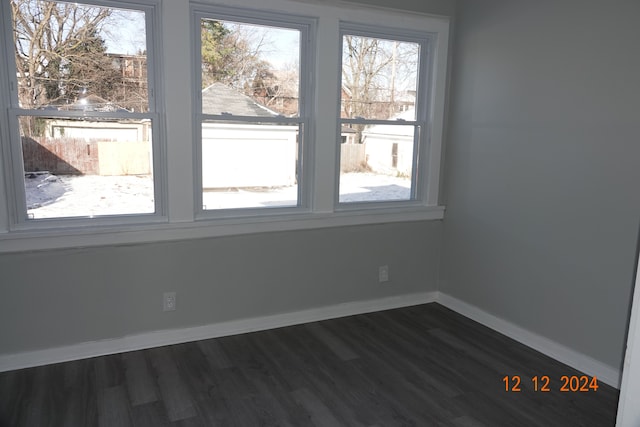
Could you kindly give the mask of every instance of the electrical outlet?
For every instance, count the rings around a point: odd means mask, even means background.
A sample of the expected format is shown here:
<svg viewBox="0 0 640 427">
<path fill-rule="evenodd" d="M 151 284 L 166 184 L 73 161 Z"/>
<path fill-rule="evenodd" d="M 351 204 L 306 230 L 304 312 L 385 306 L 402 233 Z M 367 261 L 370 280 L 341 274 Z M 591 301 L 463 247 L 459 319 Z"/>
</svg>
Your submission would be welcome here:
<svg viewBox="0 0 640 427">
<path fill-rule="evenodd" d="M 384 265 L 379 267 L 379 282 L 385 282 L 389 281 L 389 269 L 388 265 Z"/>
<path fill-rule="evenodd" d="M 163 311 L 172 311 L 176 310 L 176 292 L 165 292 L 163 296 Z"/>
</svg>

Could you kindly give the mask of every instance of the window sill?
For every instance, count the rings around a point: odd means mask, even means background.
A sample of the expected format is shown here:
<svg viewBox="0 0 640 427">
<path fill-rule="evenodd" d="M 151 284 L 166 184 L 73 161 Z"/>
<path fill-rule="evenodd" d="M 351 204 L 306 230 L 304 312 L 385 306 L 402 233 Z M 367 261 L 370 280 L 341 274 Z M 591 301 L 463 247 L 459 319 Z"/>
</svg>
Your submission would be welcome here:
<svg viewBox="0 0 640 427">
<path fill-rule="evenodd" d="M 311 213 L 258 217 L 205 220 L 183 223 L 144 224 L 75 228 L 26 230 L 7 232 L 0 235 L 0 253 L 6 253 L 71 248 L 148 243 L 164 241 L 172 241 L 271 232 L 300 230 L 347 226 L 444 219 L 445 206 L 425 207 L 403 208 L 327 213 Z"/>
</svg>

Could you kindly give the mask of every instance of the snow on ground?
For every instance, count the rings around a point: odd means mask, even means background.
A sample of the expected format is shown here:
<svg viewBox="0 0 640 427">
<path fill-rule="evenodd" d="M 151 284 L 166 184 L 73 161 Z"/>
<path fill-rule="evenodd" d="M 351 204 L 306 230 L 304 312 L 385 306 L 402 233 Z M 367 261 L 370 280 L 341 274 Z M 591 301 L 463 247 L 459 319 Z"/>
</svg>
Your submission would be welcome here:
<svg viewBox="0 0 640 427">
<path fill-rule="evenodd" d="M 44 218 L 109 215 L 151 213 L 155 212 L 152 179 L 147 176 L 107 176 L 85 175 L 79 176 L 71 175 L 25 174 L 25 184 L 27 204 L 27 212 L 30 218 Z"/>
<path fill-rule="evenodd" d="M 411 179 L 371 173 L 343 173 L 340 178 L 340 196 L 339 201 L 343 203 L 352 202 L 402 200 L 410 200 Z"/>
<path fill-rule="evenodd" d="M 28 213 L 30 218 L 47 218 L 149 213 L 154 212 L 154 200 L 152 180 L 150 176 L 100 176 L 84 175 L 80 176 L 62 175 L 56 176 L 46 173 L 39 172 L 25 174 L 25 183 Z M 408 200 L 410 196 L 410 179 L 368 173 L 347 173 L 341 175 L 340 186 L 341 191 L 340 202 L 352 202 L 386 200 Z M 295 206 L 297 197 L 297 186 L 269 189 L 224 189 L 203 192 L 203 204 L 206 209 L 259 207 Z"/>
<path fill-rule="evenodd" d="M 340 186 L 341 191 L 340 202 L 346 203 L 351 202 L 377 201 L 384 200 L 408 200 L 410 196 L 410 188 L 411 184 L 409 179 L 369 173 L 349 173 L 341 175 Z M 297 186 L 268 189 L 223 189 L 203 192 L 203 204 L 206 210 L 233 207 L 237 208 L 262 207 L 295 206 L 297 198 Z"/>
</svg>

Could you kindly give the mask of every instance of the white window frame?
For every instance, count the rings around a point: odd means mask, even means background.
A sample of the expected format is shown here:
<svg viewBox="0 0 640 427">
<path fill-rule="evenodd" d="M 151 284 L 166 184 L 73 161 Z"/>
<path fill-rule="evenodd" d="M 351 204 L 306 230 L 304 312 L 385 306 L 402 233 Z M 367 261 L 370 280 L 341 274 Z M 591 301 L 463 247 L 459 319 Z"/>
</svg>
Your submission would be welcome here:
<svg viewBox="0 0 640 427">
<path fill-rule="evenodd" d="M 161 207 L 155 215 L 136 215 L 106 218 L 18 222 L 16 218 L 16 191 L 23 191 L 22 177 L 12 172 L 13 150 L 20 147 L 10 143 L 9 111 L 16 106 L 9 103 L 13 53 L 0 67 L 0 158 L 0 242 L 0 253 L 63 248 L 128 244 L 331 227 L 443 219 L 445 207 L 439 204 L 438 194 L 446 94 L 450 18 L 346 3 L 317 2 L 313 3 L 294 0 L 264 0 L 257 6 L 255 0 L 197 0 L 192 2 L 155 0 L 91 0 L 87 3 L 122 8 L 150 8 L 148 27 L 149 55 L 155 54 L 154 64 L 148 70 L 155 80 L 148 83 L 154 88 L 158 131 L 154 130 L 154 156 L 160 156 L 154 162 L 155 191 Z M 201 143 L 196 134 L 196 114 L 200 106 L 194 98 L 194 37 L 192 8 L 200 5 L 208 11 L 218 8 L 246 13 L 255 18 L 272 18 L 276 21 L 293 17 L 315 21 L 315 35 L 310 36 L 308 74 L 299 77 L 309 79 L 304 95 L 311 103 L 306 111 L 309 118 L 302 191 L 301 205 L 288 211 L 272 208 L 223 216 L 217 211 L 202 212 L 197 196 L 202 190 L 199 180 L 197 146 Z M 427 97 L 427 145 L 423 144 L 429 156 L 420 199 L 409 203 L 395 203 L 346 209 L 337 204 L 338 148 L 341 66 L 340 31 L 345 22 L 367 28 L 400 28 L 427 35 L 430 40 L 429 84 L 432 88 Z M 3 26 L 9 29 L 3 36 L 11 49 L 10 22 L 6 0 L 0 9 Z M 246 16 L 238 16 L 234 21 L 247 22 Z"/>
<path fill-rule="evenodd" d="M 9 231 L 16 231 L 51 229 L 67 229 L 90 226 L 97 227 L 113 225 L 150 223 L 166 221 L 165 162 L 164 133 L 161 113 L 163 108 L 162 91 L 155 82 L 161 81 L 160 68 L 156 64 L 161 53 L 161 45 L 154 29 L 159 28 L 160 4 L 158 0 L 112 1 L 114 0 L 84 0 L 77 2 L 83 5 L 145 12 L 148 95 L 149 113 L 142 113 L 59 111 L 47 111 L 22 108 L 19 104 L 15 59 L 13 55 L 13 45 L 14 41 L 10 5 L 8 1 L 1 3 L 5 42 L 2 48 L 6 57 L 6 71 L 9 76 L 8 103 L 6 123 L 8 144 L 3 144 L 4 165 L 6 169 Z M 114 119 L 149 119 L 151 123 L 154 194 L 154 213 L 109 215 L 92 217 L 88 216 L 29 219 L 27 215 L 22 149 L 18 118 L 23 116 L 63 118 Z"/>
<path fill-rule="evenodd" d="M 309 55 L 314 43 L 316 20 L 308 17 L 223 6 L 218 6 L 197 2 L 191 2 L 193 93 L 194 128 L 193 133 L 195 142 L 194 153 L 194 210 L 196 219 L 234 218 L 262 216 L 278 216 L 310 212 L 311 175 L 310 156 L 312 149 L 311 131 L 312 127 L 313 91 L 313 56 Z M 206 114 L 202 113 L 201 35 L 200 23 L 202 19 L 210 19 L 250 25 L 262 25 L 277 28 L 290 29 L 299 31 L 299 88 L 298 116 L 290 118 L 281 116 L 273 117 L 233 116 Z M 216 121 L 243 124 L 269 123 L 287 125 L 297 125 L 301 129 L 298 147 L 297 182 L 297 206 L 208 209 L 204 209 L 203 203 L 202 138 L 202 125 L 205 121 L 210 123 Z"/>
<path fill-rule="evenodd" d="M 429 184 L 429 157 L 431 153 L 429 149 L 429 102 L 432 91 L 432 84 L 429 84 L 431 71 L 433 67 L 432 44 L 434 35 L 426 32 L 411 31 L 404 29 L 395 28 L 377 27 L 373 30 L 369 27 L 358 23 L 348 22 L 340 22 L 340 74 L 342 78 L 342 61 L 344 36 L 349 35 L 359 37 L 380 39 L 418 44 L 420 48 L 417 73 L 417 86 L 415 107 L 416 119 L 403 121 L 362 118 L 340 118 L 341 104 L 338 110 L 338 129 L 336 165 L 337 174 L 335 196 L 336 211 L 356 211 L 366 209 L 402 208 L 428 205 L 425 195 Z M 389 200 L 354 202 L 339 202 L 340 158 L 340 132 L 342 124 L 350 124 L 373 125 L 380 124 L 398 126 L 414 126 L 414 132 L 411 187 L 409 200 Z M 338 102 L 341 103 L 342 84 L 338 87 L 339 95 Z"/>
</svg>

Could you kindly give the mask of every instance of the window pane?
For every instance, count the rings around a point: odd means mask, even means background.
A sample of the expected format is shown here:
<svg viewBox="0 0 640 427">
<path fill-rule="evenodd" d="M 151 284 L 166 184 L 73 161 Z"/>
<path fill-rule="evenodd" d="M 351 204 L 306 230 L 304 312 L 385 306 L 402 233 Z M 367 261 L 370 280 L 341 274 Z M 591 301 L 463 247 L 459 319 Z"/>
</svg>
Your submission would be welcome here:
<svg viewBox="0 0 640 427">
<path fill-rule="evenodd" d="M 20 127 L 23 131 L 22 142 L 27 210 L 30 219 L 155 213 L 152 169 L 151 120 L 94 120 L 63 118 L 49 118 L 24 116 L 19 118 Z"/>
<path fill-rule="evenodd" d="M 298 116 L 299 112 L 298 97 L 299 81 L 300 32 L 296 30 L 207 19 L 201 19 L 201 57 L 203 100 L 202 109 L 204 114 L 228 114 L 259 117 L 283 115 L 289 117 Z"/>
<path fill-rule="evenodd" d="M 343 203 L 354 202 L 370 202 L 408 200 L 412 199 L 411 188 L 413 169 L 414 135 L 416 131 L 415 126 L 386 124 L 368 126 L 363 129 L 363 143 L 341 143 L 340 185 L 339 202 Z"/>
<path fill-rule="evenodd" d="M 148 96 L 145 21 L 145 12 L 70 3 L 41 0 L 11 0 L 20 107 L 27 109 L 50 108 L 81 111 L 127 111 L 146 112 L 149 108 Z"/>
<path fill-rule="evenodd" d="M 298 202 L 297 168 L 298 162 L 298 141 L 301 130 L 301 126 L 252 123 L 234 123 L 209 121 L 202 124 L 202 160 L 203 210 L 244 208 L 296 206 Z"/>
<path fill-rule="evenodd" d="M 397 118 L 396 115 L 403 112 L 411 112 L 405 114 L 405 120 L 415 120 L 415 110 L 418 63 L 420 44 L 414 43 L 388 40 L 350 35 L 344 35 L 343 39 L 341 113 L 341 118 L 359 118 L 385 120 Z"/>
</svg>

